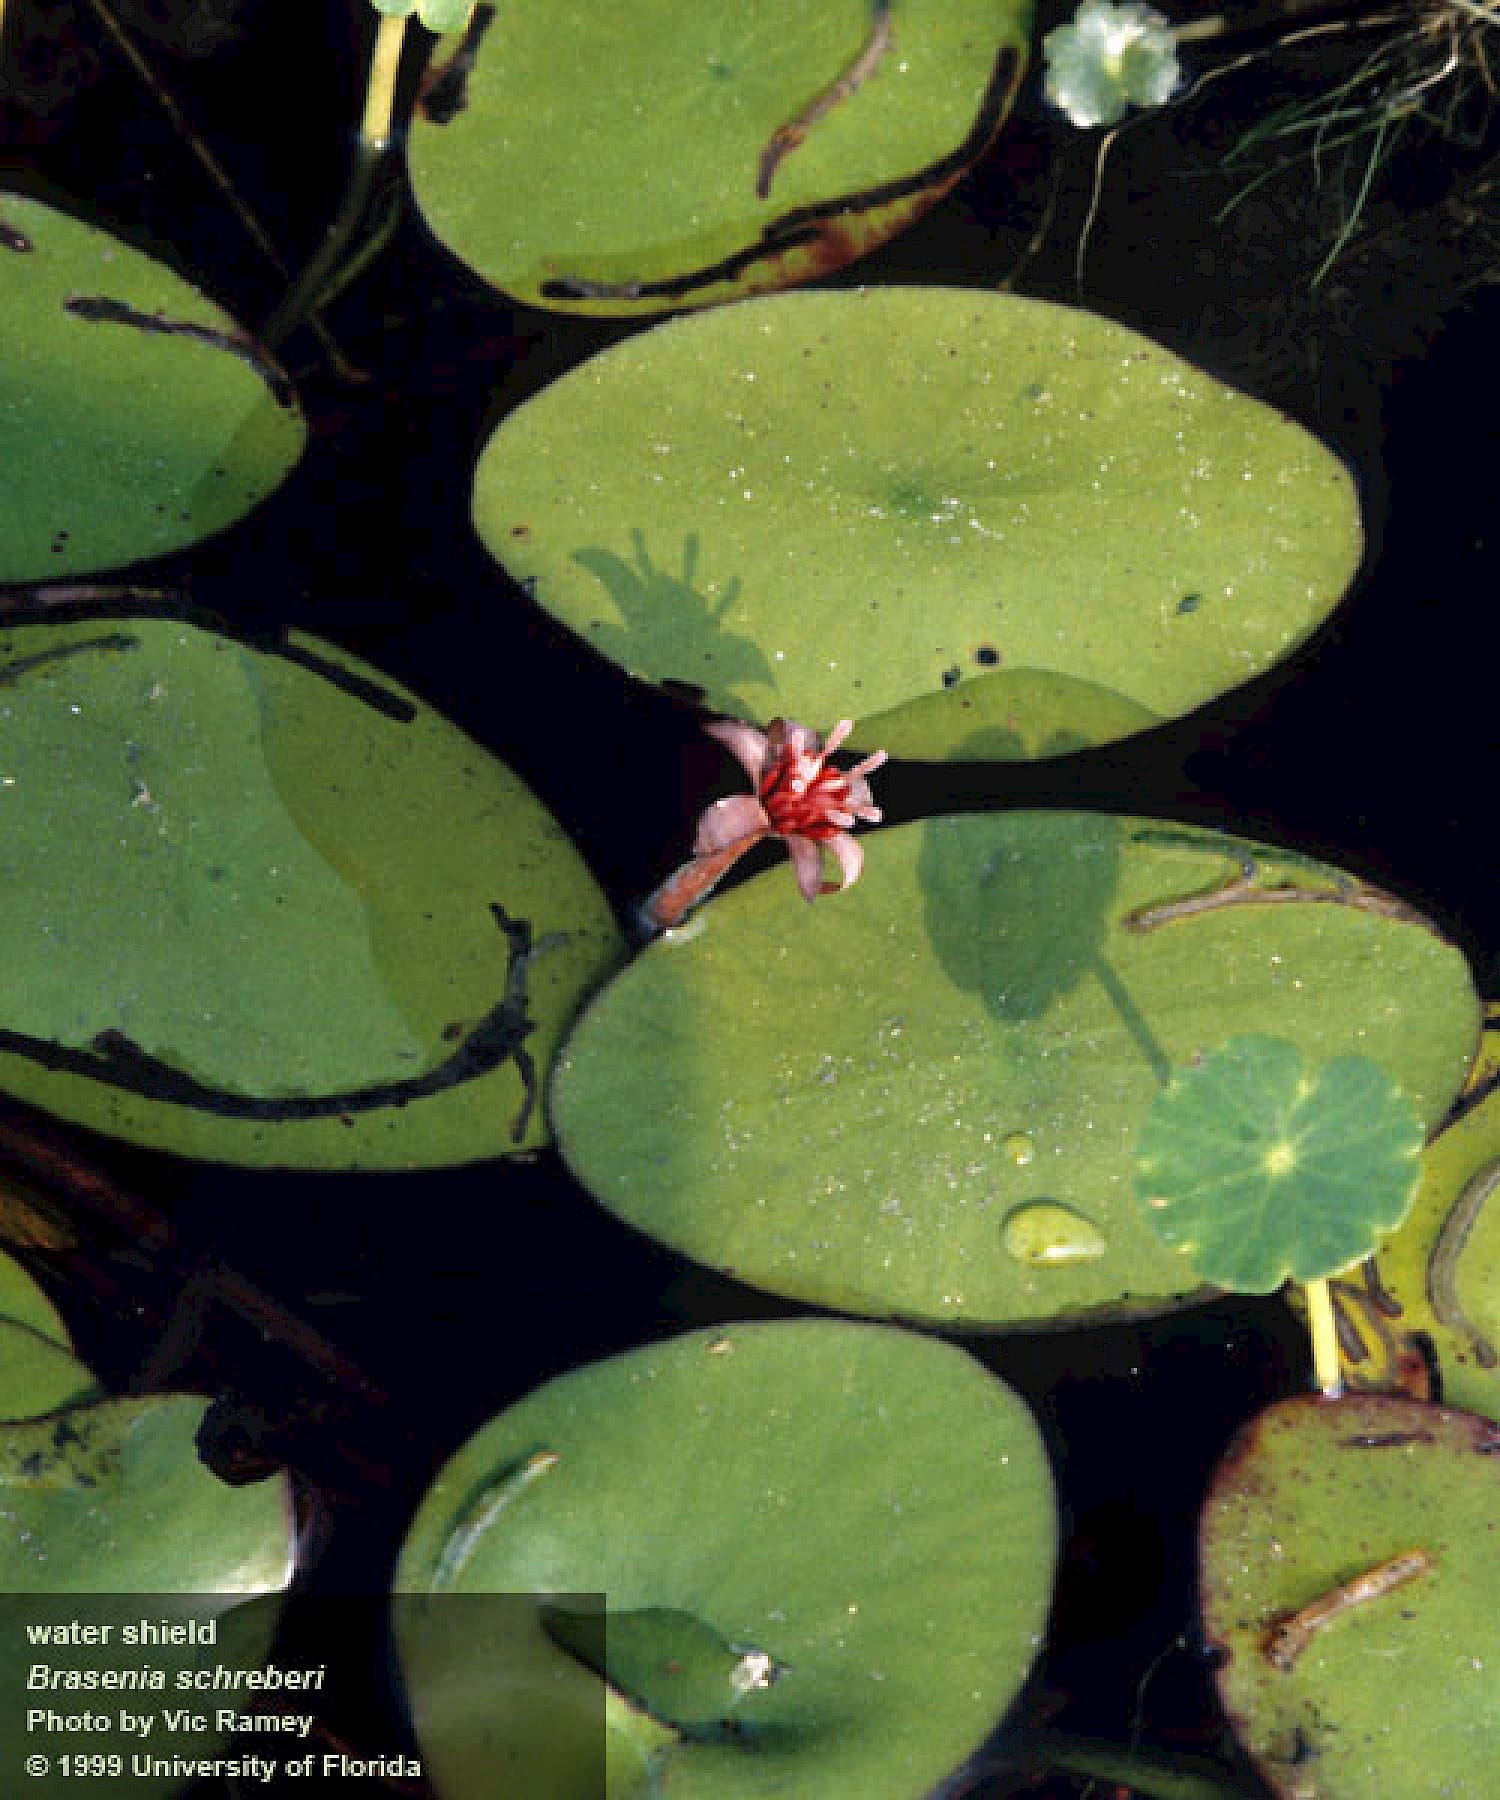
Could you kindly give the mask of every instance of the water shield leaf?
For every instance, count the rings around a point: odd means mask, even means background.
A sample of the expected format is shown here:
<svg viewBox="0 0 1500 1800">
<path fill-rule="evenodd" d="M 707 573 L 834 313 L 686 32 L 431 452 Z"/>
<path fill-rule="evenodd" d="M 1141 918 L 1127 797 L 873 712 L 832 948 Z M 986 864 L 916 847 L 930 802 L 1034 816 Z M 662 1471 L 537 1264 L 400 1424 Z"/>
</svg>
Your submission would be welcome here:
<svg viewBox="0 0 1500 1800">
<path fill-rule="evenodd" d="M 8 714 L 1 857 L 9 900 L 0 924 L 0 1087 L 75 1121 L 143 1143 L 227 1161 L 312 1167 L 413 1167 L 495 1156 L 543 1141 L 538 1075 L 582 991 L 618 951 L 609 909 L 560 829 L 512 773 L 379 673 L 310 638 L 254 647 L 173 619 L 114 619 L 16 627 L 0 636 L 0 695 Z"/>
<path fill-rule="evenodd" d="M 1200 1524 L 1200 1600 L 1207 1639 L 1223 1658 L 1215 1679 L 1236 1735 L 1281 1800 L 1315 1791 L 1319 1800 L 1366 1800 L 1371 1794 L 1400 1794 L 1404 1800 L 1481 1800 L 1500 1751 L 1496 1672 L 1500 1665 L 1500 1613 L 1493 1603 L 1500 1572 L 1494 1526 L 1500 1483 L 1495 1426 L 1471 1413 L 1385 1396 L 1356 1396 L 1335 1402 L 1308 1395 L 1270 1407 L 1240 1433 L 1215 1474 Z"/>
<path fill-rule="evenodd" d="M 821 725 L 857 712 L 859 745 L 906 757 L 1011 759 L 1066 753 L 1181 714 L 1274 665 L 1304 640 L 1334 607 L 1361 560 L 1360 514 L 1348 470 L 1304 429 L 1123 327 L 1069 307 L 971 290 L 901 287 L 777 296 L 664 324 L 594 356 L 507 416 L 480 457 L 475 484 L 475 524 L 492 554 L 573 632 L 633 674 L 698 694 L 709 708 L 761 723 L 780 715 Z"/>
<path fill-rule="evenodd" d="M 299 458 L 306 434 L 287 375 L 235 321 L 170 269 L 99 229 L 18 194 L 0 194 L 0 336 L 8 347 L 0 371 L 0 583 L 39 582 L 110 569 L 182 548 L 227 527 L 278 486 Z"/>
<path fill-rule="evenodd" d="M 598 314 L 642 313 L 711 303 L 808 280 L 878 246 L 939 199 L 992 139 L 1008 111 L 1025 60 L 1031 11 L 1029 0 L 830 0 L 814 7 L 773 0 L 725 8 L 646 0 L 624 9 L 601 0 L 511 0 L 480 12 L 412 127 L 409 160 L 417 201 L 436 235 L 488 280 L 528 304 Z"/>
<path fill-rule="evenodd" d="M 743 1800 L 791 1791 L 811 1799 L 919 1800 L 984 1737 L 1018 1686 L 1041 1638 L 1056 1547 L 1052 1482 L 1038 1431 L 1021 1401 L 959 1349 L 888 1328 L 822 1321 L 727 1326 L 634 1351 L 549 1382 L 493 1420 L 440 1471 L 411 1528 L 398 1569 L 397 1645 L 430 1775 L 443 1800 L 490 1800 L 501 1772 L 514 1792 L 586 1800 L 569 1746 L 609 1739 L 611 1797 L 672 1791 L 688 1800 Z M 546 1470 L 518 1487 L 515 1475 L 546 1451 Z M 571 1733 L 562 1727 L 561 1694 L 571 1694 Z"/>
<path fill-rule="evenodd" d="M 1440 1119 L 1464 1079 L 1476 1038 L 1478 1005 L 1463 957 L 1405 910 L 1324 866 L 1202 831 L 1097 814 L 1018 812 L 950 817 L 865 834 L 865 874 L 838 899 L 804 907 L 783 870 L 771 869 L 710 901 L 691 928 L 653 944 L 592 1001 L 560 1056 L 551 1096 L 560 1149 L 580 1180 L 617 1215 L 686 1254 L 774 1291 L 858 1312 L 953 1324 L 1061 1325 L 1159 1310 L 1199 1291 L 1205 1278 L 1156 1236 L 1132 1188 L 1134 1149 L 1153 1100 L 1178 1067 L 1239 1031 L 1286 1038 L 1310 1064 L 1367 1056 L 1392 1072 L 1426 1127 Z"/>
</svg>

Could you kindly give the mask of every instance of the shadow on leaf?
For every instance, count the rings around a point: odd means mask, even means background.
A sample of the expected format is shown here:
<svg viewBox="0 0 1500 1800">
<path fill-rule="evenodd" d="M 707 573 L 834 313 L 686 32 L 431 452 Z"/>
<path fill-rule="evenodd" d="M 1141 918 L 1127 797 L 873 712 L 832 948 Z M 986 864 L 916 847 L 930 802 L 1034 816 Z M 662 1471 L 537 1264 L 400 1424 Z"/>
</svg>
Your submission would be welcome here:
<svg viewBox="0 0 1500 1800">
<path fill-rule="evenodd" d="M 571 560 L 596 578 L 609 594 L 624 623 L 590 620 L 588 637 L 600 653 L 629 669 L 672 668 L 678 672 L 662 681 L 727 710 L 756 713 L 739 691 L 745 684 L 777 685 L 774 670 L 757 643 L 728 629 L 727 624 L 743 589 L 739 576 L 732 576 L 716 599 L 696 586 L 700 539 L 695 532 L 685 536 L 679 575 L 655 564 L 639 529 L 630 531 L 633 561 L 599 545 L 573 550 Z"/>
</svg>

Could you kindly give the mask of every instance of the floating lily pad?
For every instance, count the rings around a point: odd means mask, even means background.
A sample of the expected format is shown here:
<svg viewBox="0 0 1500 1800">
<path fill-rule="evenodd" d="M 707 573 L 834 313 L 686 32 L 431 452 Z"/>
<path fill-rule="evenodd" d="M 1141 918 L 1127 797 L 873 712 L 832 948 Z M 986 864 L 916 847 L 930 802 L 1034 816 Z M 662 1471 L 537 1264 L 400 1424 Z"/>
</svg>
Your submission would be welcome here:
<svg viewBox="0 0 1500 1800">
<path fill-rule="evenodd" d="M 25 1326 L 42 1337 L 65 1349 L 71 1349 L 71 1341 L 61 1316 L 41 1286 L 17 1259 L 0 1251 L 0 1320 Z"/>
<path fill-rule="evenodd" d="M 1150 1105 L 1172 1070 L 1236 1032 L 1283 1036 L 1311 1063 L 1365 1055 L 1392 1072 L 1425 1126 L 1440 1118 L 1466 1075 L 1479 1010 L 1462 956 L 1393 902 L 1327 868 L 1203 832 L 1093 814 L 1007 812 L 946 818 L 867 834 L 864 878 L 839 897 L 804 906 L 787 866 L 772 868 L 709 903 L 695 924 L 652 945 L 592 1002 L 557 1062 L 552 1105 L 561 1150 L 578 1177 L 616 1214 L 688 1255 L 771 1290 L 856 1311 L 946 1323 L 1053 1324 L 1155 1312 L 1195 1291 L 1201 1279 L 1154 1234 L 1131 1188 L 1134 1149 Z"/>
<path fill-rule="evenodd" d="M 721 301 L 810 279 L 877 247 L 938 200 L 989 144 L 1008 110 L 1024 64 L 1030 24 L 1030 0 L 903 0 L 887 9 L 865 0 L 825 0 L 815 8 L 778 0 L 724 8 L 646 0 L 624 9 L 600 0 L 514 0 L 477 22 L 453 76 L 439 83 L 414 122 L 408 155 L 416 198 L 435 233 L 487 280 L 529 303 L 583 313 L 640 313 Z M 847 77 L 848 91 L 814 117 L 813 109 Z"/>
<path fill-rule="evenodd" d="M 629 673 L 699 693 L 707 707 L 762 722 L 781 714 L 819 726 L 858 713 L 860 741 L 910 757 L 1033 757 L 1107 741 L 1185 712 L 1275 664 L 1306 638 L 1337 602 L 1361 559 L 1360 517 L 1348 470 L 1303 429 L 1113 322 L 1042 301 L 970 291 L 907 287 L 778 296 L 660 326 L 594 357 L 509 414 L 484 450 L 476 475 L 474 519 L 488 548 L 549 612 Z"/>
<path fill-rule="evenodd" d="M 919 1800 L 984 1737 L 1020 1684 L 1044 1630 L 1055 1556 L 1054 1500 L 1046 1456 L 1025 1405 L 959 1349 L 883 1327 L 806 1320 L 697 1333 L 597 1364 L 546 1385 L 491 1422 L 445 1466 L 423 1502 L 401 1557 L 397 1590 L 429 1598 L 397 1606 L 398 1646 L 429 1775 L 442 1800 L 490 1800 L 497 1790 L 595 1800 L 582 1775 L 592 1745 L 594 1776 L 607 1758 L 611 1800 L 666 1791 L 689 1800 L 739 1800 L 794 1792 L 806 1799 Z M 514 1596 L 512 1605 L 486 1605 L 485 1593 Z"/>
<path fill-rule="evenodd" d="M 0 499 L 0 582 L 37 582 L 112 568 L 180 549 L 230 525 L 279 485 L 301 454 L 306 431 L 286 374 L 236 322 L 171 270 L 97 228 L 18 195 L 0 193 L 0 337 L 8 347 L 0 372 L 0 465 L 6 472 Z"/>
<path fill-rule="evenodd" d="M 246 1164 L 378 1168 L 452 1164 L 543 1142 L 534 1082 L 583 991 L 619 950 L 609 909 L 558 825 L 510 772 L 401 689 L 344 654 L 302 637 L 263 650 L 169 619 L 115 619 L 15 628 L 0 636 L 0 692 L 8 714 L 0 841 L 8 902 L 0 919 L 0 1088 L 76 1122 L 155 1147 Z"/>
<path fill-rule="evenodd" d="M 89 1369 L 67 1348 L 36 1331 L 8 1320 L 0 1320 L 0 1422 L 32 1418 L 100 1397 L 100 1386 Z"/>
<path fill-rule="evenodd" d="M 1494 1424 L 1469 1413 L 1389 1397 L 1361 1396 L 1334 1402 L 1308 1395 L 1270 1407 L 1241 1432 L 1214 1477 L 1201 1525 L 1201 1608 L 1208 1639 L 1225 1657 L 1216 1679 L 1234 1730 L 1278 1796 L 1341 1800 L 1400 1795 L 1402 1800 L 1487 1800 L 1500 1759 L 1500 1554 L 1493 1523 L 1500 1504 L 1500 1460 Z M 1308 1630 L 1307 1610 L 1349 1583 L 1369 1576 L 1367 1597 L 1329 1608 L 1326 1620 Z"/>
<path fill-rule="evenodd" d="M 1423 1131 L 1416 1112 L 1381 1066 L 1365 1056 L 1344 1056 L 1311 1068 L 1294 1042 L 1266 1036 L 1235 1036 L 1191 1067 L 1179 1069 L 1152 1104 L 1138 1147 L 1137 1184 L 1150 1223 L 1165 1244 L 1184 1252 L 1199 1275 L 1219 1287 L 1250 1293 L 1272 1292 L 1289 1278 L 1306 1283 L 1340 1273 L 1373 1251 L 1381 1235 L 1401 1223 L 1415 1192 Z"/>
<path fill-rule="evenodd" d="M 0 1252 L 0 1422 L 31 1418 L 99 1397 L 100 1389 L 92 1373 L 75 1355 L 67 1329 L 48 1297 L 17 1260 Z"/>
<path fill-rule="evenodd" d="M 113 1796 L 170 1794 L 184 1785 L 180 1775 L 133 1770 L 130 1759 L 142 1741 L 119 1725 L 119 1707 L 99 1707 L 99 1692 L 61 1691 L 43 1698 L 28 1688 L 28 1672 L 39 1656 L 26 1627 L 69 1620 L 109 1628 L 109 1636 L 81 1646 L 50 1645 L 43 1659 L 53 1669 L 162 1671 L 165 1688 L 127 1711 L 151 1711 L 156 1721 L 149 1747 L 170 1772 L 173 1757 L 211 1755 L 223 1733 L 214 1734 L 215 1707 L 203 1708 L 211 1729 L 173 1729 L 161 1709 L 190 1701 L 193 1691 L 178 1688 L 179 1672 L 257 1666 L 269 1645 L 278 1599 L 292 1575 L 294 1527 L 288 1483 L 280 1476 L 233 1488 L 208 1472 L 197 1457 L 196 1436 L 208 1403 L 188 1395 L 106 1401 L 0 1427 L 0 1624 L 0 1741 L 38 1747 L 38 1735 L 25 1733 L 25 1709 L 50 1702 L 57 1711 L 102 1713 L 109 1727 L 88 1731 L 88 1752 L 124 1756 L 123 1774 L 90 1782 L 96 1791 Z M 144 1616 L 152 1623 L 193 1628 L 192 1643 L 131 1647 L 121 1627 Z M 50 1774 L 26 1783 L 38 1800 L 73 1790 L 55 1757 Z M 218 1705 L 235 1705 L 233 1690 L 218 1689 Z M 60 1595 L 98 1597 L 60 1608 Z"/>
<path fill-rule="evenodd" d="M 1428 1376 L 1434 1357 L 1444 1400 L 1500 1419 L 1500 1092 L 1492 1092 L 1459 1114 L 1423 1151 L 1416 1197 L 1406 1222 L 1379 1248 L 1371 1281 L 1337 1285 L 1333 1297 L 1357 1333 L 1364 1353 L 1346 1363 L 1346 1379 L 1351 1386 L 1372 1391 L 1405 1386 L 1410 1364 Z"/>
</svg>

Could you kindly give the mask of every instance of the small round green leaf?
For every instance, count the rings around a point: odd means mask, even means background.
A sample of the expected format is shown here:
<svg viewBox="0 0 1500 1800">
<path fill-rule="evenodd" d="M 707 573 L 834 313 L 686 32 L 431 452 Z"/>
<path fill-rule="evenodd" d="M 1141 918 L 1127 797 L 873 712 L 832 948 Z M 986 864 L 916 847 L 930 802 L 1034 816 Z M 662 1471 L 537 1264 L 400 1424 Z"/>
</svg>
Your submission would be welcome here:
<svg viewBox="0 0 1500 1800">
<path fill-rule="evenodd" d="M 1419 1113 L 1381 1066 L 1366 1056 L 1343 1056 L 1310 1069 L 1295 1042 L 1268 1036 L 1239 1036 L 1229 1040 L 1191 1067 L 1178 1069 L 1153 1103 L 1137 1147 L 1137 1186 L 1151 1224 L 1163 1242 L 1185 1253 L 1199 1276 L 1221 1288 L 1254 1293 L 1271 1292 L 1289 1277 L 1304 1282 L 1333 1276 L 1371 1253 L 1381 1233 L 1393 1230 L 1405 1215 L 1416 1187 L 1423 1129 Z"/>
<path fill-rule="evenodd" d="M 619 951 L 607 905 L 557 824 L 509 771 L 384 676 L 309 638 L 256 648 L 172 619 L 114 619 L 15 627 L 0 635 L 0 691 L 7 713 L 5 780 L 0 785 L 0 859 L 8 900 L 0 920 L 0 1088 L 92 1128 L 182 1153 L 256 1165 L 393 1168 L 459 1163 L 543 1142 L 539 1076 L 582 993 Z"/>
<path fill-rule="evenodd" d="M 1054 1500 L 1046 1454 L 1023 1402 L 959 1349 L 884 1327 L 805 1320 L 697 1333 L 593 1365 L 540 1388 L 487 1426 L 441 1470 L 412 1527 L 398 1567 L 397 1592 L 431 1598 L 396 1608 L 398 1647 L 429 1774 L 442 1800 L 489 1800 L 498 1791 L 595 1800 L 583 1771 L 608 1759 L 610 1800 L 669 1791 L 683 1800 L 740 1800 L 794 1793 L 806 1800 L 917 1800 L 979 1743 L 1019 1686 L 1043 1633 L 1055 1558 Z M 515 1596 L 509 1607 L 475 1600 L 484 1593 Z"/>
<path fill-rule="evenodd" d="M 1307 1395 L 1267 1409 L 1240 1433 L 1217 1471 L 1203 1512 L 1200 1532 L 1201 1608 L 1207 1637 L 1224 1658 L 1216 1678 L 1231 1725 L 1280 1800 L 1316 1793 L 1317 1800 L 1486 1800 L 1500 1756 L 1500 1550 L 1493 1522 L 1500 1507 L 1500 1465 L 1494 1424 L 1472 1414 L 1391 1397 L 1361 1396 L 1334 1402 Z"/>
<path fill-rule="evenodd" d="M 1280 661 L 1328 615 L 1359 564 L 1363 537 L 1349 471 L 1305 430 L 1121 326 L 1065 306 L 969 290 L 899 287 L 777 296 L 666 323 L 597 355 L 509 414 L 488 443 L 475 473 L 475 523 L 489 550 L 567 626 L 631 674 L 697 691 L 711 709 L 763 722 L 779 714 L 820 726 L 857 713 L 860 741 L 910 757 L 1019 758 L 1079 749 L 1181 714 Z"/>
<path fill-rule="evenodd" d="M 761 1287 L 849 1310 L 950 1324 L 1056 1324 L 1148 1313 L 1179 1302 L 1209 1278 L 1161 1241 L 1132 1190 L 1133 1156 L 1149 1107 L 1173 1070 L 1241 1030 L 1288 1039 L 1310 1065 L 1367 1056 L 1392 1072 L 1425 1126 L 1440 1120 L 1462 1082 L 1475 1044 L 1478 1006 L 1463 957 L 1402 909 L 1328 868 L 1204 832 L 1097 814 L 1014 812 L 942 818 L 867 834 L 865 874 L 848 892 L 805 906 L 787 866 L 774 867 L 711 901 L 688 927 L 653 944 L 594 999 L 561 1053 L 551 1095 L 560 1149 L 581 1180 L 613 1212 L 676 1249 Z"/>
<path fill-rule="evenodd" d="M 0 370 L 0 583 L 37 582 L 108 569 L 180 549 L 230 525 L 279 485 L 301 454 L 306 431 L 287 376 L 236 322 L 171 270 L 95 227 L 16 194 L 0 194 L 0 339 L 8 346 Z"/>
<path fill-rule="evenodd" d="M 939 199 L 991 140 L 1008 111 L 1025 60 L 1031 0 L 904 0 L 894 9 L 864 0 L 758 0 L 732 7 L 641 0 L 626 8 L 602 0 L 508 0 L 468 39 L 461 91 L 440 81 L 413 123 L 408 155 L 416 198 L 435 234 L 489 281 L 528 303 L 584 313 L 641 313 L 721 301 L 810 279 L 878 246 Z"/>
</svg>

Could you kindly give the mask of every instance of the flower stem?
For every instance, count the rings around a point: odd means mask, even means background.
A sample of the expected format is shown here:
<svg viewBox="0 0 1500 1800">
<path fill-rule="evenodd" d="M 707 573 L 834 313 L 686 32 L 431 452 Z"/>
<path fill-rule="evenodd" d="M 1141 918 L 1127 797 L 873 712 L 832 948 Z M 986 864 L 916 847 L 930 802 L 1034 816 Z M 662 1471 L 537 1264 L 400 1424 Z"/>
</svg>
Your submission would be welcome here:
<svg viewBox="0 0 1500 1800">
<path fill-rule="evenodd" d="M 1342 1373 L 1333 1303 L 1327 1279 L 1308 1281 L 1305 1289 L 1308 1308 L 1316 1382 L 1325 1398 L 1338 1398 L 1343 1388 Z"/>
<path fill-rule="evenodd" d="M 718 850 L 694 857 L 682 865 L 653 891 L 639 908 L 638 917 L 647 932 L 653 935 L 676 927 L 697 904 L 701 902 L 734 864 L 768 833 L 761 829 Z"/>
</svg>

